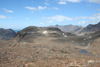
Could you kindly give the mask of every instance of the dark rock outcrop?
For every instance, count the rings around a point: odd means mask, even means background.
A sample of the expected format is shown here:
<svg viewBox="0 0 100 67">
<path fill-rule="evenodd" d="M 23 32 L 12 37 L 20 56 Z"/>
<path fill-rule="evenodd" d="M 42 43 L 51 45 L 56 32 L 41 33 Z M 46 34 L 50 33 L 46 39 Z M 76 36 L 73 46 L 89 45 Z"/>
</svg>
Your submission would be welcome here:
<svg viewBox="0 0 100 67">
<path fill-rule="evenodd" d="M 16 31 L 15 33 L 12 29 L 6 29 L 0 28 L 0 40 L 8 40 L 12 38 L 16 35 Z"/>
</svg>

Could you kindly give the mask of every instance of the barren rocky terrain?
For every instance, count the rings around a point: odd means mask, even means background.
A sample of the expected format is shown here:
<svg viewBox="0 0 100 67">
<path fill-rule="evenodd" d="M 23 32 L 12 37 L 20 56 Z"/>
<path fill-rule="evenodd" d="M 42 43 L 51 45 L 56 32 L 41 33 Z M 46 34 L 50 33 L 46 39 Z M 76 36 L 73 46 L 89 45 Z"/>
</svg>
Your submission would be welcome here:
<svg viewBox="0 0 100 67">
<path fill-rule="evenodd" d="M 100 51 L 99 47 L 100 43 L 100 32 L 98 32 L 84 36 L 77 36 L 73 34 L 67 33 L 62 32 L 61 30 L 57 28 L 45 27 L 40 27 L 30 26 L 18 32 L 13 39 L 6 41 L 1 41 L 0 44 L 0 67 L 100 67 Z"/>
</svg>

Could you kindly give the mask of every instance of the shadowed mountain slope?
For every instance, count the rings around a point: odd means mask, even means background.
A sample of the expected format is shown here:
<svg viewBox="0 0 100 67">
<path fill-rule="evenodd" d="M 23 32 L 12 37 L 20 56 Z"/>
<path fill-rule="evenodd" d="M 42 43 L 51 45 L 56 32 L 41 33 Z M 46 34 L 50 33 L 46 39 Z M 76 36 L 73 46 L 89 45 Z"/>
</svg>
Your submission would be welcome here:
<svg viewBox="0 0 100 67">
<path fill-rule="evenodd" d="M 99 23 L 94 25 L 92 24 L 90 24 L 86 27 L 79 31 L 75 32 L 75 34 L 80 35 L 84 35 L 94 33 L 98 31 L 100 31 L 100 21 Z"/>
<path fill-rule="evenodd" d="M 15 33 L 12 29 L 6 29 L 0 28 L 0 40 L 8 40 L 12 38 L 16 35 L 16 31 Z"/>
</svg>

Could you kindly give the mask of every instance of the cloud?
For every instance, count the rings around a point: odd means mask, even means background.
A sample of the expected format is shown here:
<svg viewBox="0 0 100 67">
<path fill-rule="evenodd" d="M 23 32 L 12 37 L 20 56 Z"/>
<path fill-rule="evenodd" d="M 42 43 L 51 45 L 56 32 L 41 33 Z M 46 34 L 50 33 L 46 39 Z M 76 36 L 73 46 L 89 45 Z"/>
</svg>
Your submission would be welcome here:
<svg viewBox="0 0 100 67">
<path fill-rule="evenodd" d="M 43 25 L 41 24 L 45 24 L 42 22 L 40 23 L 39 24 Z"/>
<path fill-rule="evenodd" d="M 63 5 L 65 5 L 67 3 L 63 1 L 59 2 L 58 3 L 58 4 Z"/>
<path fill-rule="evenodd" d="M 53 9 L 57 10 L 61 10 L 59 8 L 55 7 L 53 7 Z"/>
<path fill-rule="evenodd" d="M 0 19 L 6 19 L 7 17 L 3 15 L 0 15 Z"/>
<path fill-rule="evenodd" d="M 89 2 L 98 3 L 100 4 L 100 0 L 89 0 Z"/>
<path fill-rule="evenodd" d="M 42 7 L 43 6 L 38 6 L 38 9 L 41 10 L 48 8 L 46 6 Z"/>
<path fill-rule="evenodd" d="M 93 16 L 89 17 L 81 17 L 77 19 L 80 20 L 80 19 L 84 21 L 77 22 L 79 23 L 77 24 L 82 24 L 95 23 L 100 22 L 100 13 L 96 13 L 98 14 L 94 14 Z"/>
<path fill-rule="evenodd" d="M 78 3 L 83 1 L 86 2 L 96 3 L 100 4 L 100 0 L 55 0 L 59 2 L 56 3 L 61 4 L 66 4 L 67 2 Z"/>
<path fill-rule="evenodd" d="M 45 10 L 46 9 L 50 10 L 54 9 L 57 10 L 61 10 L 59 8 L 55 7 L 51 8 L 47 8 L 47 6 L 39 6 L 37 7 L 25 7 L 25 9 L 31 10 L 31 13 L 34 13 L 34 11 L 41 10 Z"/>
<path fill-rule="evenodd" d="M 89 19 L 97 21 L 97 22 L 100 21 L 100 13 L 96 13 L 98 14 L 94 14 L 91 18 L 90 16 Z"/>
<path fill-rule="evenodd" d="M 48 23 L 53 23 L 53 21 L 44 21 Z"/>
<path fill-rule="evenodd" d="M 14 11 L 3 8 L 2 7 L 3 10 L 9 13 L 13 13 Z"/>
<path fill-rule="evenodd" d="M 100 13 L 96 13 L 98 14 L 94 14 L 93 16 L 89 17 L 90 16 L 86 17 L 78 17 L 78 19 L 84 19 L 95 20 L 100 20 Z"/>
<path fill-rule="evenodd" d="M 43 6 L 39 6 L 37 7 L 25 7 L 26 9 L 31 10 L 31 13 L 34 13 L 34 11 L 39 10 L 43 10 L 47 8 L 47 6 L 41 7 Z"/>
<path fill-rule="evenodd" d="M 43 17 L 43 19 L 46 19 L 56 21 L 62 22 L 63 21 L 71 21 L 84 20 L 96 20 L 100 21 L 100 13 L 96 13 L 98 14 L 94 14 L 93 16 L 89 17 L 90 16 L 80 17 L 74 17 L 74 18 L 61 15 L 57 15 L 49 17 Z"/>
<path fill-rule="evenodd" d="M 26 9 L 33 10 L 37 10 L 37 8 L 33 7 L 25 7 Z"/>
<path fill-rule="evenodd" d="M 52 7 L 50 8 L 46 8 L 49 10 L 61 10 L 57 7 Z"/>
<path fill-rule="evenodd" d="M 45 0 L 45 4 L 44 2 L 45 5 L 49 5 L 48 2 L 48 0 Z"/>
<path fill-rule="evenodd" d="M 44 3 L 46 5 L 50 5 L 48 3 Z"/>
<path fill-rule="evenodd" d="M 55 21 L 60 22 L 67 21 L 71 21 L 73 19 L 65 16 L 59 15 L 54 15 L 56 16 L 48 17 L 42 17 L 42 19 L 48 19 L 46 21 L 47 23 L 51 23 Z"/>
<path fill-rule="evenodd" d="M 94 3 L 99 3 L 100 5 L 100 0 L 59 0 L 62 1 L 71 2 L 75 3 L 76 2 L 86 1 Z"/>
<path fill-rule="evenodd" d="M 80 25 L 89 23 L 89 21 L 88 21 L 82 20 L 84 21 L 79 21 L 78 24 L 80 24 Z"/>
<path fill-rule="evenodd" d="M 100 13 L 96 13 L 98 14 L 94 14 L 93 16 L 86 16 L 80 17 L 76 17 L 72 18 L 74 17 L 69 17 L 61 15 L 57 15 L 49 17 L 42 17 L 43 20 L 44 18 L 46 23 L 60 22 L 70 21 L 74 22 L 78 22 L 78 24 L 87 24 L 91 22 L 93 23 L 100 22 Z"/>
<path fill-rule="evenodd" d="M 34 7 L 24 7 L 27 9 L 31 10 L 32 14 L 34 10 L 43 10 L 47 8 L 45 5 L 44 7 L 40 6 L 36 7 L 38 8 Z"/>
<path fill-rule="evenodd" d="M 0 19 L 4 19 L 11 18 L 13 17 L 8 17 L 4 15 L 0 15 Z"/>
<path fill-rule="evenodd" d="M 61 5 L 64 5 L 68 3 L 66 2 L 78 3 L 76 2 L 81 2 L 81 0 L 57 0 L 58 2 L 57 3 Z"/>
<path fill-rule="evenodd" d="M 73 3 L 77 2 L 81 2 L 81 0 L 64 0 L 68 2 L 73 2 Z"/>
</svg>

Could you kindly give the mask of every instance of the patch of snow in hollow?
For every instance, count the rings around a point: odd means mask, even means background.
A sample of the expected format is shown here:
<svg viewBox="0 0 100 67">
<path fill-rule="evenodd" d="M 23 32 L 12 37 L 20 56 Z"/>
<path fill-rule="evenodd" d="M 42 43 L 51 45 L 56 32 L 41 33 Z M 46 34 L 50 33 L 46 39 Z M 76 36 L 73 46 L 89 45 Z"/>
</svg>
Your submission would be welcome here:
<svg viewBox="0 0 100 67">
<path fill-rule="evenodd" d="M 65 34 L 64 37 L 67 37 Z"/>
<path fill-rule="evenodd" d="M 65 35 L 63 32 L 62 35 Z"/>
<path fill-rule="evenodd" d="M 84 40 L 86 40 L 85 38 Z"/>
<path fill-rule="evenodd" d="M 43 34 L 47 34 L 49 32 L 47 31 L 43 31 Z"/>
<path fill-rule="evenodd" d="M 61 34 L 65 37 L 68 37 L 63 33 Z"/>
<path fill-rule="evenodd" d="M 71 41 L 74 42 L 76 41 Z"/>
<path fill-rule="evenodd" d="M 92 36 L 87 37 L 90 38 L 92 38 Z"/>
<path fill-rule="evenodd" d="M 89 59 L 88 64 L 90 64 L 94 63 L 94 60 L 90 60 Z"/>
<path fill-rule="evenodd" d="M 91 36 L 90 36 L 86 39 L 91 39 L 93 37 Z"/>
</svg>

